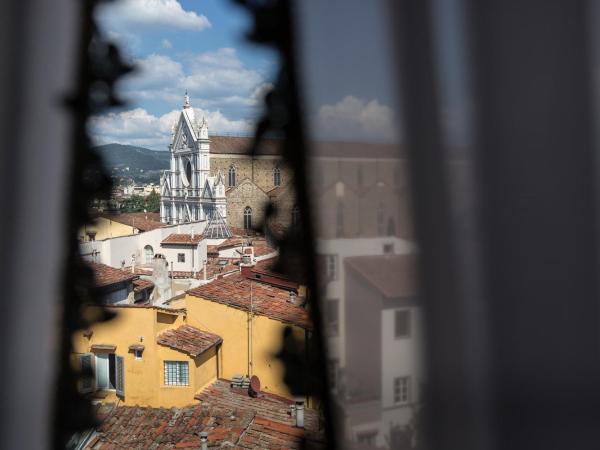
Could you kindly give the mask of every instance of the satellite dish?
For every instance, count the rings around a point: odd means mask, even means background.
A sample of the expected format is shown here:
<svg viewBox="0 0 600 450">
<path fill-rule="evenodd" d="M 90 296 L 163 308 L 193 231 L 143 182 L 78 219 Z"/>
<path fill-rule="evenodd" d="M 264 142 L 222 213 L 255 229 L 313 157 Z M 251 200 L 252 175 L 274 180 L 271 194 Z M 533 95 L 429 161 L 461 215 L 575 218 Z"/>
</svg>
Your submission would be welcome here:
<svg viewBox="0 0 600 450">
<path fill-rule="evenodd" d="M 252 397 L 257 397 L 260 391 L 260 382 L 259 378 L 255 375 L 254 375 L 250 378 L 249 395 Z"/>
</svg>

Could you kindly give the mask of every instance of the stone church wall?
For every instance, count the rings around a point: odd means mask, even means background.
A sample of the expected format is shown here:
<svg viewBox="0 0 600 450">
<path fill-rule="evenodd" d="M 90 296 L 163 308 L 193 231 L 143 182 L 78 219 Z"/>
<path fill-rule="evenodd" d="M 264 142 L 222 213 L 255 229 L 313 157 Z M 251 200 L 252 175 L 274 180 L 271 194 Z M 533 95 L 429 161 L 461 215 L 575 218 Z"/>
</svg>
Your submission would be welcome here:
<svg viewBox="0 0 600 450">
<path fill-rule="evenodd" d="M 290 181 L 292 172 L 284 165 L 279 157 L 264 157 L 259 156 L 253 159 L 249 156 L 241 155 L 211 155 L 210 166 L 210 171 L 213 176 L 220 170 L 224 177 L 226 187 L 229 187 L 229 179 L 228 175 L 230 166 L 233 165 L 236 170 L 236 184 L 240 184 L 246 178 L 252 181 L 260 187 L 263 191 L 267 192 L 276 187 L 274 184 L 274 170 L 276 166 L 280 168 L 282 186 Z"/>
<path fill-rule="evenodd" d="M 230 227 L 240 228 L 244 228 L 244 210 L 248 205 L 252 210 L 252 225 L 255 226 L 260 224 L 264 217 L 265 209 L 269 199 L 268 195 L 259 187 L 249 180 L 244 180 L 231 190 L 227 192 L 227 222 Z"/>
</svg>

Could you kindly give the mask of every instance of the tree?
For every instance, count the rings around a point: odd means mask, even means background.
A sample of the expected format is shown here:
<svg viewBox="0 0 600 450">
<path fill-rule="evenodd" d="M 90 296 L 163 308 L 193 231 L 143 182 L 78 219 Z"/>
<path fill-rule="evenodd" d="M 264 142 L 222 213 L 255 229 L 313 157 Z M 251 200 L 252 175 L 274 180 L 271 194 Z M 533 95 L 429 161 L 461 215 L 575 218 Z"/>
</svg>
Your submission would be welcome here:
<svg viewBox="0 0 600 450">
<path fill-rule="evenodd" d="M 121 205 L 121 210 L 124 212 L 144 212 L 145 209 L 147 213 L 148 212 L 159 212 L 160 208 L 160 195 L 154 190 L 146 197 L 133 194 L 129 199 L 124 199 Z"/>
</svg>

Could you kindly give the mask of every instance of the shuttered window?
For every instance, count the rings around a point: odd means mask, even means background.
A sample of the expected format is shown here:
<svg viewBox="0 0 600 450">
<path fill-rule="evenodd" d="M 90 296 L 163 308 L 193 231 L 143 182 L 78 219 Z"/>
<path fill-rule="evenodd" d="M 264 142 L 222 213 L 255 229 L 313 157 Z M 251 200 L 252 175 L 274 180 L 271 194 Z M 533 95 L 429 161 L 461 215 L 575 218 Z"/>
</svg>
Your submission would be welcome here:
<svg viewBox="0 0 600 450">
<path fill-rule="evenodd" d="M 115 385 L 117 395 L 124 396 L 124 357 L 120 356 L 116 356 L 115 361 L 115 381 L 116 387 Z"/>
<path fill-rule="evenodd" d="M 79 387 L 80 393 L 88 393 L 94 391 L 94 378 L 93 367 L 94 355 L 91 353 L 87 353 L 79 356 L 79 360 L 80 370 L 82 375 L 80 379 Z"/>
<path fill-rule="evenodd" d="M 188 362 L 176 361 L 164 361 L 164 381 L 165 385 L 184 386 L 189 386 L 189 373 Z"/>
</svg>

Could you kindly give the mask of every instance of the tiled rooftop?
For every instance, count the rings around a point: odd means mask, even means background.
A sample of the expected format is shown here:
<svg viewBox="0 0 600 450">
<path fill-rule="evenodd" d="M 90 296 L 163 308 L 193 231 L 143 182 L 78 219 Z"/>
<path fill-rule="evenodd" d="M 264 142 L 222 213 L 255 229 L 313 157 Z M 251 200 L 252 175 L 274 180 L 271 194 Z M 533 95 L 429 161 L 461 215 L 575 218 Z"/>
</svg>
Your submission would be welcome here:
<svg viewBox="0 0 600 450">
<path fill-rule="evenodd" d="M 130 271 L 132 270 L 123 270 L 114 268 L 104 264 L 93 262 L 86 263 L 91 267 L 94 273 L 95 287 L 104 287 L 128 281 L 135 279 L 138 276 Z"/>
<path fill-rule="evenodd" d="M 160 213 L 145 213 L 140 213 L 100 214 L 100 217 L 119 223 L 134 227 L 143 232 L 162 227 L 164 225 L 160 221 Z"/>
<path fill-rule="evenodd" d="M 190 245 L 197 245 L 204 237 L 200 234 L 195 234 L 193 238 L 191 234 L 180 234 L 172 233 L 160 243 L 163 244 L 167 244 Z"/>
<path fill-rule="evenodd" d="M 359 275 L 374 288 L 387 298 L 412 297 L 417 294 L 417 285 L 416 256 L 414 255 L 386 255 L 353 257 L 345 258 L 345 262 L 346 266 Z"/>
<path fill-rule="evenodd" d="M 134 291 L 137 293 L 154 287 L 154 285 L 151 281 L 140 279 L 135 279 L 134 281 L 133 279 Z"/>
<path fill-rule="evenodd" d="M 183 325 L 178 328 L 166 330 L 159 334 L 157 338 L 157 343 L 188 354 L 194 358 L 216 345 L 222 342 L 222 338 L 217 335 L 203 331 L 189 325 Z"/>
<path fill-rule="evenodd" d="M 289 290 L 279 288 L 252 280 L 252 307 L 255 314 L 268 317 L 308 329 L 312 328 L 309 314 L 304 308 L 288 302 L 289 296 Z M 240 274 L 236 274 L 224 277 L 207 284 L 187 291 L 192 296 L 199 297 L 235 308 L 249 311 L 250 305 L 250 281 L 246 279 Z"/>
<path fill-rule="evenodd" d="M 181 408 L 116 407 L 112 405 L 103 405 L 98 408 L 97 415 L 101 423 L 97 429 L 97 433 L 85 448 L 96 450 L 119 449 L 149 449 L 200 448 L 199 432 L 208 432 L 208 448 L 233 448 L 262 449 L 285 448 L 289 449 L 304 448 L 302 440 L 306 439 L 307 448 L 325 448 L 323 434 L 318 428 L 318 412 L 305 408 L 305 429 L 292 427 L 292 419 L 289 415 L 289 402 L 259 393 L 258 398 L 253 398 L 244 393 L 231 390 L 227 381 L 218 380 L 198 396 L 202 404 Z"/>
</svg>

